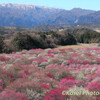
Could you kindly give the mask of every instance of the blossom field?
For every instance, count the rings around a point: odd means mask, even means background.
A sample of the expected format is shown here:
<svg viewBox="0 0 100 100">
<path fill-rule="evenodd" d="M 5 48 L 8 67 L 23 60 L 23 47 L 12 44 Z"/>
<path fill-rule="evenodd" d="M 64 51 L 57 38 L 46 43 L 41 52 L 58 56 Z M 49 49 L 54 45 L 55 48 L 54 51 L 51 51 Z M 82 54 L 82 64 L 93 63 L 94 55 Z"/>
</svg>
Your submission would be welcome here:
<svg viewBox="0 0 100 100">
<path fill-rule="evenodd" d="M 10 54 L 0 54 L 0 100 L 100 100 L 100 52 L 100 48 L 79 48 L 81 49 L 75 48 L 70 48 L 66 49 L 33 49 L 28 51 L 26 50 L 21 51 L 23 52 L 18 52 Z M 68 95 L 63 91 L 69 91 L 71 92 L 75 91 L 77 92 L 88 91 L 89 95 L 83 94 L 85 95 Z M 96 94 L 91 94 L 94 93 Z"/>
</svg>

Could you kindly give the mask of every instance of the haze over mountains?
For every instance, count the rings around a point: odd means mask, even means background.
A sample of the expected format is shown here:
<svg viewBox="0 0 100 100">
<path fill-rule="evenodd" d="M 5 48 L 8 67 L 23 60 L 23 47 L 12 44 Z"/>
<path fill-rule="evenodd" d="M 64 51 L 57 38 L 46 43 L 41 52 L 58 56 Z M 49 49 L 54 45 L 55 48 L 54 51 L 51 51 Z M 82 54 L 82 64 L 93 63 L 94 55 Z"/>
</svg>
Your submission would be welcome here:
<svg viewBox="0 0 100 100">
<path fill-rule="evenodd" d="M 25 27 L 29 26 L 46 25 L 73 25 L 77 24 L 75 25 L 81 24 L 79 25 L 84 24 L 100 24 L 100 11 L 87 10 L 78 8 L 75 8 L 71 10 L 58 9 L 45 7 L 31 5 L 19 4 L 1 4 L 0 7 L 0 26 L 21 26 Z"/>
</svg>

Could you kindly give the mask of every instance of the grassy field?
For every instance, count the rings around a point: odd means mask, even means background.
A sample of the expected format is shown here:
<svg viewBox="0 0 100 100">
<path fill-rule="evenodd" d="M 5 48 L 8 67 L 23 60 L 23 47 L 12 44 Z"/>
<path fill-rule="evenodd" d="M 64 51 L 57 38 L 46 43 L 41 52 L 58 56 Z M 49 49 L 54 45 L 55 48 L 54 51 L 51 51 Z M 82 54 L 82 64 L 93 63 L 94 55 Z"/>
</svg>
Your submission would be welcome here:
<svg viewBox="0 0 100 100">
<path fill-rule="evenodd" d="M 95 31 L 100 32 L 100 30 L 97 30 Z"/>
<path fill-rule="evenodd" d="M 98 44 L 96 43 L 93 43 L 89 44 L 84 44 L 72 45 L 63 46 L 59 46 L 55 49 L 61 49 L 74 48 L 91 48 L 98 47 Z"/>
</svg>

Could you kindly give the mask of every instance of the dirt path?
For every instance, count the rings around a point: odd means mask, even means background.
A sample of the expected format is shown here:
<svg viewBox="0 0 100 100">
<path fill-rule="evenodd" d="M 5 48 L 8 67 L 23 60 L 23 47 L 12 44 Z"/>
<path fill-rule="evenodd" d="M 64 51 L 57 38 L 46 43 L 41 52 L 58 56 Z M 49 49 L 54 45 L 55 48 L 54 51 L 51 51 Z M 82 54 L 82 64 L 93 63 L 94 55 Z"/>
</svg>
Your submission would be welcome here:
<svg viewBox="0 0 100 100">
<path fill-rule="evenodd" d="M 100 33 L 100 30 L 94 30 L 96 31 Z"/>
<path fill-rule="evenodd" d="M 54 49 L 60 49 L 73 48 L 93 48 L 98 47 L 98 44 L 96 43 L 92 43 L 90 44 L 84 44 L 72 45 L 63 46 L 59 46 L 56 48 Z"/>
</svg>

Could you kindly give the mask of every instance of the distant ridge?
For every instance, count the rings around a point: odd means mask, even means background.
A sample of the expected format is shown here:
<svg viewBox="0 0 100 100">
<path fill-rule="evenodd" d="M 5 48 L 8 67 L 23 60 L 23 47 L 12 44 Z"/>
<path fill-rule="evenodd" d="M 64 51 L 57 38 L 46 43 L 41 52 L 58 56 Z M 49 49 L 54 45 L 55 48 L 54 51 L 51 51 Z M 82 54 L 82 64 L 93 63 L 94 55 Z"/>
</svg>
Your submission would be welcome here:
<svg viewBox="0 0 100 100">
<path fill-rule="evenodd" d="M 100 24 L 100 11 L 96 11 L 98 12 L 91 13 L 87 15 L 81 16 L 78 18 L 77 24 Z"/>
<path fill-rule="evenodd" d="M 82 9 L 80 8 L 75 8 L 71 10 L 67 10 L 61 9 L 51 8 L 40 6 L 31 5 L 23 4 L 14 4 L 8 3 L 10 4 L 0 4 L 0 26 L 20 26 L 27 27 L 41 25 L 67 25 L 82 24 L 80 23 L 81 21 L 81 16 L 87 16 L 92 13 L 96 13 L 96 11 Z"/>
</svg>

